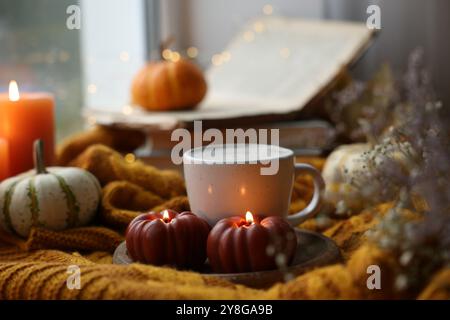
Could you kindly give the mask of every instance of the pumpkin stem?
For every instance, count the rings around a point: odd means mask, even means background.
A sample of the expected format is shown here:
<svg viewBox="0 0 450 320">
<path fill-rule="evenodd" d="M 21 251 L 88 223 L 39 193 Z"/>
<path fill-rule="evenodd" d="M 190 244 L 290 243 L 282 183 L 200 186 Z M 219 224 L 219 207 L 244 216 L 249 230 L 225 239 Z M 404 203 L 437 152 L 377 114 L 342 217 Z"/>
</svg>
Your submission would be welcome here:
<svg viewBox="0 0 450 320">
<path fill-rule="evenodd" d="M 159 46 L 160 59 L 163 60 L 165 60 L 163 56 L 163 52 L 166 48 L 167 50 L 171 44 L 175 41 L 175 37 L 172 35 L 165 40 L 163 42 L 162 40 Z"/>
<path fill-rule="evenodd" d="M 47 174 L 48 172 L 46 169 L 44 159 L 44 144 L 43 140 L 39 139 L 34 142 L 34 154 L 33 152 L 35 169 L 37 172 L 37 174 Z"/>
</svg>

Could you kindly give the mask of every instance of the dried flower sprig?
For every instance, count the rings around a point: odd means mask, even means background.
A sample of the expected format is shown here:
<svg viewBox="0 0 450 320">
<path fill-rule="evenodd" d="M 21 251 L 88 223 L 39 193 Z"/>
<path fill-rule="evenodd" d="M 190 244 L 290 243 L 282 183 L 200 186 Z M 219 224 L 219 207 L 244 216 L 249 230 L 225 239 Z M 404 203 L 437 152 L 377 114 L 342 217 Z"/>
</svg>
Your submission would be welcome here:
<svg viewBox="0 0 450 320">
<path fill-rule="evenodd" d="M 418 157 L 407 141 L 399 141 L 387 136 L 382 142 L 373 146 L 371 150 L 363 153 L 360 160 L 363 164 L 361 170 L 357 170 L 351 173 L 349 181 L 359 191 L 366 201 L 366 206 L 371 206 L 380 203 L 390 201 L 400 201 L 402 191 L 409 182 L 409 175 L 417 165 Z"/>
<path fill-rule="evenodd" d="M 356 176 L 355 180 L 362 184 L 368 177 L 385 185 L 387 191 L 385 195 L 397 204 L 374 229 L 370 231 L 369 238 L 380 246 L 396 255 L 400 269 L 396 282 L 397 290 L 419 290 L 437 269 L 450 263 L 450 132 L 446 122 L 442 115 L 443 104 L 436 100 L 430 82 L 429 74 L 423 66 L 423 50 L 416 50 L 411 54 L 401 93 L 405 102 L 398 106 L 397 110 L 401 109 L 403 113 L 402 121 L 390 129 L 388 136 L 382 144 L 374 147 L 366 161 L 371 164 L 366 173 Z M 396 167 L 396 159 L 391 152 L 386 152 L 386 149 L 401 151 L 403 157 L 408 158 L 408 170 L 403 171 Z M 404 208 L 411 208 L 419 214 L 420 219 L 412 219 L 404 214 Z M 382 160 L 374 161 L 379 156 Z M 407 146 L 406 150 L 401 148 Z"/>
<path fill-rule="evenodd" d="M 378 139 L 387 128 L 394 123 L 393 112 L 399 100 L 399 92 L 396 81 L 388 65 L 383 65 L 382 67 L 369 82 L 355 81 L 351 82 L 345 89 L 336 93 L 333 97 L 331 103 L 327 105 L 328 112 L 332 121 L 336 124 L 337 130 L 344 138 L 348 138 L 352 141 L 363 141 L 368 140 L 372 143 L 377 143 Z"/>
</svg>

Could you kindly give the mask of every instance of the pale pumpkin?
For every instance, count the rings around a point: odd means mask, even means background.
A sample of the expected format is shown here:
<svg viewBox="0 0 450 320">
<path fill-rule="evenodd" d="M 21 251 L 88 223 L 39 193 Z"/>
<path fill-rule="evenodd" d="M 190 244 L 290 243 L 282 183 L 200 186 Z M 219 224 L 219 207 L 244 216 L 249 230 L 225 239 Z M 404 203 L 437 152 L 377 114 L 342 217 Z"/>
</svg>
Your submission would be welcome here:
<svg viewBox="0 0 450 320">
<path fill-rule="evenodd" d="M 6 180 L 0 184 L 0 226 L 7 231 L 26 237 L 29 235 L 31 228 L 35 226 L 57 231 L 88 224 L 96 213 L 101 198 L 101 187 L 94 175 L 82 169 L 69 167 L 55 167 L 45 168 L 42 158 L 43 150 L 41 141 L 36 141 L 35 146 L 35 169 L 15 177 Z"/>
<path fill-rule="evenodd" d="M 326 186 L 325 191 L 323 196 L 325 201 L 330 203 L 335 206 L 341 205 L 339 206 L 345 205 L 345 211 L 354 212 L 362 209 L 364 205 L 364 199 L 359 192 L 359 190 L 352 185 L 350 180 L 353 173 L 362 170 L 364 163 L 361 157 L 363 153 L 370 150 L 370 144 L 359 143 L 357 144 L 343 145 L 334 150 L 328 157 L 324 165 L 322 173 Z"/>
<path fill-rule="evenodd" d="M 132 103 L 140 106 L 149 111 L 164 111 L 186 109 L 193 108 L 201 102 L 205 95 L 207 90 L 207 85 L 202 72 L 194 63 L 182 58 L 177 61 L 162 61 L 150 62 L 139 71 L 133 79 L 131 91 Z"/>
<path fill-rule="evenodd" d="M 368 143 L 355 143 L 357 144 L 343 145 L 334 150 L 328 157 L 324 165 L 322 173 L 326 186 L 323 197 L 326 204 L 332 204 L 338 213 L 357 213 L 372 203 L 375 197 L 381 193 L 379 188 L 387 188 L 374 181 L 364 181 L 367 183 L 361 188 L 356 187 L 353 179 L 357 179 L 359 173 L 367 170 L 368 165 L 365 159 L 364 154 L 372 150 L 376 150 L 380 145 L 374 146 Z M 411 159 L 409 159 L 398 149 L 392 147 L 390 151 L 390 156 L 399 166 L 400 170 L 410 171 L 412 167 Z M 383 161 L 383 152 L 380 153 L 374 157 L 375 162 L 379 164 Z M 409 145 L 405 143 L 400 147 L 412 153 Z"/>
</svg>

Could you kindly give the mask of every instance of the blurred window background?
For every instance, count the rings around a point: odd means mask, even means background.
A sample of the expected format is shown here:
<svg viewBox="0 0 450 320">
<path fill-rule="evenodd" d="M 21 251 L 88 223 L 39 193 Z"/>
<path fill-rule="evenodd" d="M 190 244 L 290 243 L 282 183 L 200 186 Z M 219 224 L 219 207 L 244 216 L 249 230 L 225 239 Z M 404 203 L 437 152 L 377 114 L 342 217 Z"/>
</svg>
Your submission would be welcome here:
<svg viewBox="0 0 450 320">
<path fill-rule="evenodd" d="M 0 91 L 7 91 L 9 80 L 17 80 L 21 90 L 30 91 L 48 91 L 54 93 L 56 100 L 59 132 L 72 132 L 81 126 L 81 120 L 79 114 L 79 109 L 83 102 L 81 78 L 82 74 L 81 65 L 80 36 L 79 32 L 70 32 L 66 28 L 66 7 L 74 2 L 70 0 L 52 1 L 0 0 Z"/>
<path fill-rule="evenodd" d="M 423 46 L 437 92 L 446 105 L 450 103 L 450 94 L 448 88 L 450 81 L 450 45 L 445 34 L 450 28 L 450 0 L 381 0 L 377 1 L 359 0 L 153 0 L 0 0 L 0 91 L 6 91 L 10 79 L 17 80 L 22 89 L 34 91 L 49 91 L 55 94 L 57 104 L 58 136 L 61 137 L 83 128 L 80 111 L 83 106 L 126 106 L 129 102 L 129 90 L 132 77 L 141 65 L 151 57 L 156 57 L 160 40 L 174 35 L 175 40 L 173 48 L 182 54 L 194 57 L 203 68 L 208 67 L 214 54 L 221 52 L 230 40 L 247 21 L 260 15 L 277 15 L 302 18 L 365 21 L 368 16 L 366 9 L 371 4 L 380 5 L 382 29 L 374 44 L 353 70 L 356 77 L 367 79 L 384 62 L 389 62 L 395 71 L 401 72 L 405 67 L 408 54 L 416 47 Z M 67 9 L 71 5 L 81 5 L 81 30 L 66 29 Z"/>
<path fill-rule="evenodd" d="M 7 91 L 9 80 L 16 80 L 23 91 L 49 91 L 55 95 L 56 101 L 58 128 L 58 139 L 83 128 L 83 122 L 80 111 L 83 106 L 95 106 L 124 105 L 129 103 L 129 88 L 132 77 L 145 61 L 150 50 L 151 40 L 147 41 L 147 37 L 151 37 L 154 25 L 152 1 L 132 0 L 39 0 L 35 1 L 23 0 L 0 0 L 0 91 Z M 68 17 L 67 8 L 72 5 L 79 5 L 81 9 L 81 29 L 67 29 L 66 22 Z"/>
</svg>

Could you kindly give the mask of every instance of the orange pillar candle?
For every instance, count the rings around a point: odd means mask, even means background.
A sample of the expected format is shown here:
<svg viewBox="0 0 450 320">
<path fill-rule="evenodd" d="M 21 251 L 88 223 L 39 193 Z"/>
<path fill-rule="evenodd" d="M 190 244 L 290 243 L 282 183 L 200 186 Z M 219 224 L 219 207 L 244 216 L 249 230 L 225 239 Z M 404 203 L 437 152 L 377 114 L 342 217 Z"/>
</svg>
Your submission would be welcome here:
<svg viewBox="0 0 450 320">
<path fill-rule="evenodd" d="M 0 182 L 8 177 L 9 177 L 9 171 L 8 167 L 9 159 L 8 144 L 6 139 L 0 138 Z"/>
<path fill-rule="evenodd" d="M 18 87 L 16 81 L 11 81 L 9 88 L 9 93 L 0 94 L 0 136 L 5 138 L 8 142 L 9 156 L 9 177 L 33 168 L 33 144 L 36 139 L 43 139 L 45 146 L 45 163 L 49 165 L 53 164 L 54 156 L 54 99 L 52 95 L 47 93 L 19 93 Z"/>
</svg>

